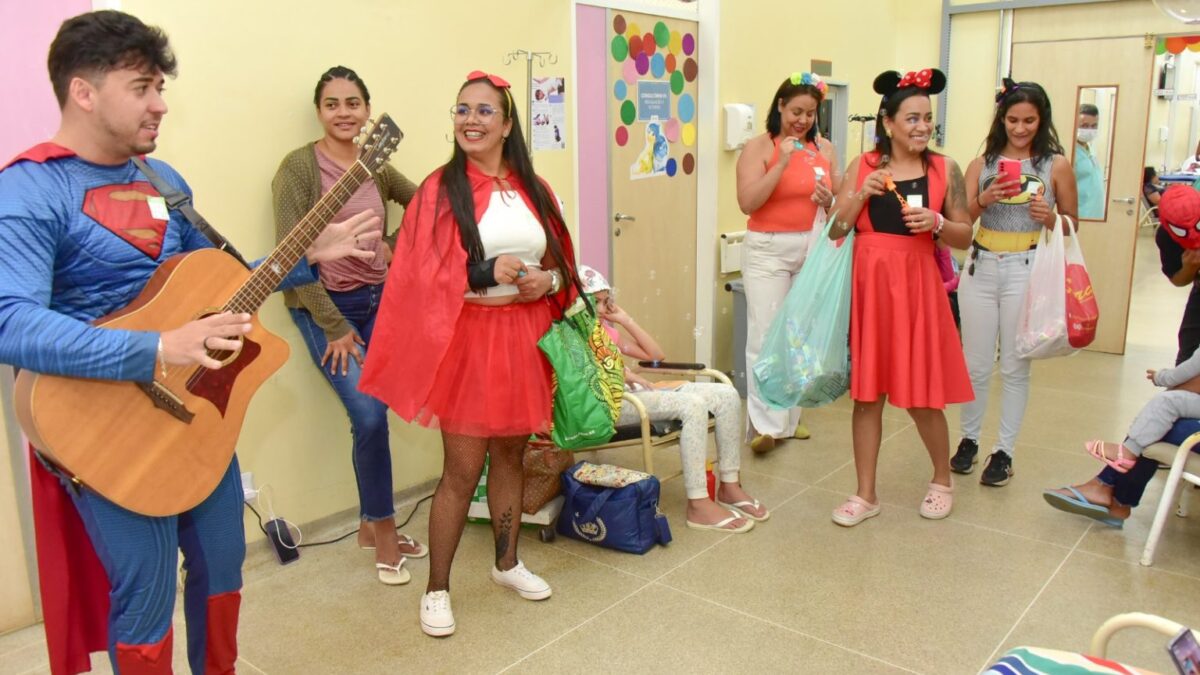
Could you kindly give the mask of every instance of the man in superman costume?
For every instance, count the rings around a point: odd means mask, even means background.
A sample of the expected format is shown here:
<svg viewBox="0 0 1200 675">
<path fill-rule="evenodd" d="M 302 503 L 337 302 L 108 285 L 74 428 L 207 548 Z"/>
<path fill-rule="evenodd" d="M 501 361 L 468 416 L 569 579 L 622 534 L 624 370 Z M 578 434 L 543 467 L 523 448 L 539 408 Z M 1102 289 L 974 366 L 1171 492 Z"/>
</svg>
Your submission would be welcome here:
<svg viewBox="0 0 1200 675">
<path fill-rule="evenodd" d="M 248 314 L 216 314 L 161 333 L 97 328 L 87 323 L 131 303 L 161 263 L 173 255 L 213 245 L 165 202 L 130 159 L 155 150 L 158 127 L 167 110 L 161 95 L 165 75 L 173 75 L 177 65 L 164 33 L 125 13 L 101 10 L 64 21 L 51 47 L 48 62 L 51 81 L 63 115 L 56 137 L 21 154 L 0 171 L 0 362 L 42 373 L 84 378 L 149 382 L 166 365 L 221 367 L 206 351 L 237 349 L 234 338 L 251 330 Z M 189 662 L 194 673 L 234 672 L 242 561 L 245 553 L 240 475 L 235 457 L 214 492 L 193 509 L 171 517 L 149 517 L 123 509 L 50 465 L 31 448 L 31 475 L 42 598 L 51 668 L 56 675 L 90 670 L 89 652 L 106 649 L 116 673 L 171 673 L 173 612 L 178 551 L 182 548 L 187 575 L 184 594 Z M 375 222 L 363 214 L 328 227 L 284 282 L 285 286 L 316 282 L 315 263 L 351 255 L 368 258 L 373 253 L 355 249 Z M 190 195 L 190 189 L 178 173 L 161 161 L 147 160 L 163 180 Z"/>
</svg>

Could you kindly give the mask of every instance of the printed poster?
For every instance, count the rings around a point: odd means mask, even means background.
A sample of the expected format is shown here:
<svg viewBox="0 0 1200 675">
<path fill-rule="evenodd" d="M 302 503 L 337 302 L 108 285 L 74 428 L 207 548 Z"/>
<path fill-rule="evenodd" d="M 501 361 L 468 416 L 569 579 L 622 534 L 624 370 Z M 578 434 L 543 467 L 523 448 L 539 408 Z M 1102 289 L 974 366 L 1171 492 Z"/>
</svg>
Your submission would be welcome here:
<svg viewBox="0 0 1200 675">
<path fill-rule="evenodd" d="M 566 145 L 565 104 L 565 78 L 561 77 L 532 78 L 531 88 L 532 150 L 564 150 Z"/>
</svg>

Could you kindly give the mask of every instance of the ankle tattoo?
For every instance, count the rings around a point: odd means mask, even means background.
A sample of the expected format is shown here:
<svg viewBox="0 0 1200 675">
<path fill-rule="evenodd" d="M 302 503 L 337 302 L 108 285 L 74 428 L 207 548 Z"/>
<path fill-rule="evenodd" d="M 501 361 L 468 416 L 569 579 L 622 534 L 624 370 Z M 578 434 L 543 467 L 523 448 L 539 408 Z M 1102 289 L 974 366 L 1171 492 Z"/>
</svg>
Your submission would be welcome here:
<svg viewBox="0 0 1200 675">
<path fill-rule="evenodd" d="M 496 537 L 495 550 L 495 559 L 498 564 L 503 559 L 508 552 L 509 548 L 509 542 L 512 529 L 512 524 L 513 516 L 511 506 L 499 517 Z"/>
</svg>

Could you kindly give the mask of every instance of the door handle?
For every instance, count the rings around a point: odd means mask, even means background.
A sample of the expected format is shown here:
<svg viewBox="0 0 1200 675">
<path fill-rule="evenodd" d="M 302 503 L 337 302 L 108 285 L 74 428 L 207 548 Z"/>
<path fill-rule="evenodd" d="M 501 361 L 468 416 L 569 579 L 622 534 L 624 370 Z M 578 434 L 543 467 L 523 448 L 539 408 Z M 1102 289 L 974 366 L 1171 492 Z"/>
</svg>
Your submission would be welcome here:
<svg viewBox="0 0 1200 675">
<path fill-rule="evenodd" d="M 1124 198 L 1113 198 L 1111 201 L 1115 203 L 1123 203 L 1131 205 L 1135 204 L 1135 197 L 1126 197 Z"/>
<path fill-rule="evenodd" d="M 614 213 L 614 222 L 629 221 L 636 221 L 636 217 L 619 212 Z"/>
</svg>

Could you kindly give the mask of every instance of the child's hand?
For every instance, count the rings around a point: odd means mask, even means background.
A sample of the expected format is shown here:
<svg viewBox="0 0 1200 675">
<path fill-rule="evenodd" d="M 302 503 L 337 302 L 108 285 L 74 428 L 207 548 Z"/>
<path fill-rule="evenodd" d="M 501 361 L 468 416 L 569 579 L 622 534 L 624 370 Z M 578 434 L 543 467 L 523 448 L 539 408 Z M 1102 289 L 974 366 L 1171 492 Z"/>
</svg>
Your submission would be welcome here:
<svg viewBox="0 0 1200 675">
<path fill-rule="evenodd" d="M 628 384 L 633 391 L 643 391 L 651 389 L 652 385 L 649 381 L 633 372 L 633 371 L 627 368 L 625 372 L 626 383 Z"/>
<path fill-rule="evenodd" d="M 1158 370 L 1151 369 L 1147 369 L 1146 374 L 1147 379 L 1153 383 L 1155 375 Z"/>
<path fill-rule="evenodd" d="M 625 325 L 632 320 L 630 316 L 611 299 L 607 303 L 607 311 L 603 317 L 614 323 Z"/>
</svg>

